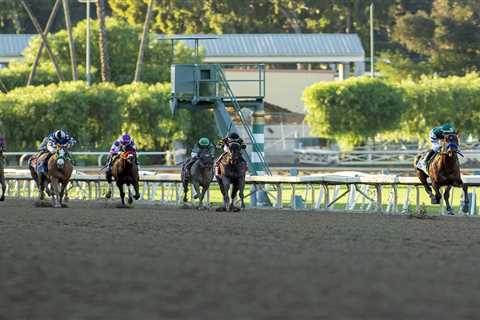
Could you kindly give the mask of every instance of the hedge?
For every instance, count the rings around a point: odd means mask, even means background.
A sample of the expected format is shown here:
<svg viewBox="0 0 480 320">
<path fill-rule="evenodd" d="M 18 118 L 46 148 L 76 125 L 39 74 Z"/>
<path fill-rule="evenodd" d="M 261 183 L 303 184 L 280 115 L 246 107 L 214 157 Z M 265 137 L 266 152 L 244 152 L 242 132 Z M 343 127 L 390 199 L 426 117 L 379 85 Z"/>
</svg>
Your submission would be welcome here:
<svg viewBox="0 0 480 320">
<path fill-rule="evenodd" d="M 18 88 L 6 94 L 0 94 L 0 133 L 6 136 L 9 150 L 35 150 L 42 138 L 51 131 L 57 128 L 64 128 L 79 140 L 76 150 L 105 150 L 122 131 L 128 131 L 134 136 L 139 148 L 143 150 L 164 150 L 170 148 L 174 139 L 184 139 L 190 146 L 198 136 L 191 134 L 192 122 L 198 127 L 207 128 L 206 134 L 212 138 L 216 136 L 212 113 L 206 111 L 201 115 L 184 111 L 179 113 L 174 119 L 171 114 L 169 106 L 170 86 L 166 84 L 147 85 L 141 82 L 117 87 L 113 84 L 98 84 L 88 87 L 82 82 L 65 82 L 46 86 L 34 86 Z"/>
<path fill-rule="evenodd" d="M 319 83 L 306 88 L 303 98 L 307 109 L 306 120 L 311 127 L 313 133 L 322 137 L 335 138 L 344 146 L 350 146 L 367 141 L 370 138 L 386 137 L 404 140 L 414 139 L 427 140 L 428 132 L 432 127 L 448 122 L 453 124 L 465 135 L 471 134 L 480 138 L 480 129 L 478 125 L 480 118 L 480 77 L 476 74 L 471 74 L 464 77 L 432 78 L 423 78 L 418 81 L 405 81 L 401 83 L 392 83 L 382 79 L 356 78 L 341 82 Z"/>
</svg>

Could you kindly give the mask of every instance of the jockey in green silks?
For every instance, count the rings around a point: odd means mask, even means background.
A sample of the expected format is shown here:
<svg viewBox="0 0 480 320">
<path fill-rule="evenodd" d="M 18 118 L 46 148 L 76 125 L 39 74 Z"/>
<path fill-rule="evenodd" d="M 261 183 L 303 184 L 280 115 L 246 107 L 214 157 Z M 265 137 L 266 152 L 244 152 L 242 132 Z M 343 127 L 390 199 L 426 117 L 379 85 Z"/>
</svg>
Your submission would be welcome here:
<svg viewBox="0 0 480 320">
<path fill-rule="evenodd" d="M 440 142 L 440 140 L 444 138 L 444 135 L 449 134 L 456 134 L 456 130 L 452 125 L 448 124 L 444 124 L 444 125 L 439 126 L 432 129 L 431 130 L 429 134 L 430 141 L 432 145 L 432 147 L 425 159 L 425 164 L 428 164 L 435 154 L 439 152 L 441 147 Z"/>
<path fill-rule="evenodd" d="M 198 141 L 193 148 L 191 154 L 191 158 L 186 161 L 183 167 L 185 179 L 189 179 L 190 175 L 190 170 L 194 163 L 198 160 L 200 155 L 202 151 L 206 150 L 210 153 L 212 157 L 214 157 L 215 151 L 215 146 L 211 143 L 209 139 L 205 137 L 201 137 Z"/>
</svg>

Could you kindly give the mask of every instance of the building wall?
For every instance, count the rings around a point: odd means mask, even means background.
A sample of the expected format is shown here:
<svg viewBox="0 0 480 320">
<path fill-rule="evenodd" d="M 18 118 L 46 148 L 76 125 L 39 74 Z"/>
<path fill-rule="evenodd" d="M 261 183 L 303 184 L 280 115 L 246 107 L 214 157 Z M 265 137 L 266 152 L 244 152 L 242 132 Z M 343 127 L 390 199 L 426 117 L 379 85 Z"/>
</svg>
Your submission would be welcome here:
<svg viewBox="0 0 480 320">
<path fill-rule="evenodd" d="M 302 99 L 302 95 L 305 88 L 315 83 L 335 80 L 335 71 L 327 70 L 266 70 L 265 75 L 265 100 L 271 103 L 294 112 L 304 113 L 304 105 Z M 258 82 L 236 82 L 233 80 L 258 80 L 259 76 L 258 70 L 231 70 L 225 69 L 226 76 L 229 81 L 235 95 L 240 96 L 256 96 L 259 92 L 259 86 Z"/>
</svg>

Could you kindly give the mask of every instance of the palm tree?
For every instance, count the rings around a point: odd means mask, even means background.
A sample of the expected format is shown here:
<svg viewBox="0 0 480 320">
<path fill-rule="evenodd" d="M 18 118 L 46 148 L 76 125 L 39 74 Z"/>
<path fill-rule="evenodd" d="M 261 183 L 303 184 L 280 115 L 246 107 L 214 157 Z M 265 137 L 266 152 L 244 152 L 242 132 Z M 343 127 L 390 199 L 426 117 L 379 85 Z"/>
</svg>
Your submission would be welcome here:
<svg viewBox="0 0 480 320">
<path fill-rule="evenodd" d="M 103 82 L 108 82 L 111 80 L 110 71 L 108 49 L 108 44 L 106 28 L 105 23 L 105 0 L 97 0 L 96 4 L 97 12 L 97 16 L 99 24 L 99 45 L 100 51 L 101 73 L 101 77 Z"/>
<path fill-rule="evenodd" d="M 148 32 L 149 26 L 152 16 L 153 7 L 155 3 L 155 0 L 150 0 L 148 7 L 144 25 L 143 27 L 143 31 L 140 44 L 139 53 L 137 61 L 134 79 L 134 82 L 140 81 L 143 70 L 144 60 L 144 54 L 145 48 L 148 42 Z"/>
</svg>

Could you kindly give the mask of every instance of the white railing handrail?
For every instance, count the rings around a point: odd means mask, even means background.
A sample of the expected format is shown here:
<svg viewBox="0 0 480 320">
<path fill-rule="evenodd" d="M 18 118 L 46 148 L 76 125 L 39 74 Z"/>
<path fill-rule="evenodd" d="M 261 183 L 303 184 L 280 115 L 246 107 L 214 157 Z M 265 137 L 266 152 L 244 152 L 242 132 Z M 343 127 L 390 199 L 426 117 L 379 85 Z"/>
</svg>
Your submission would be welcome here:
<svg viewBox="0 0 480 320">
<path fill-rule="evenodd" d="M 284 176 L 280 175 L 266 176 L 247 176 L 245 181 L 249 184 L 320 184 L 360 184 L 383 185 L 422 185 L 417 177 L 413 177 L 393 175 L 375 175 L 356 172 L 341 172 L 335 173 L 318 174 L 302 176 Z M 160 183 L 163 182 L 181 182 L 180 174 L 173 173 L 171 174 L 151 174 L 141 175 L 140 180 L 144 182 Z M 28 170 L 6 170 L 5 177 L 8 180 L 30 180 L 32 179 Z M 75 173 L 72 177 L 72 181 L 92 182 L 105 181 L 105 175 L 88 175 L 80 173 Z M 463 175 L 462 179 L 465 184 L 469 186 L 480 186 L 480 175 Z"/>
</svg>

